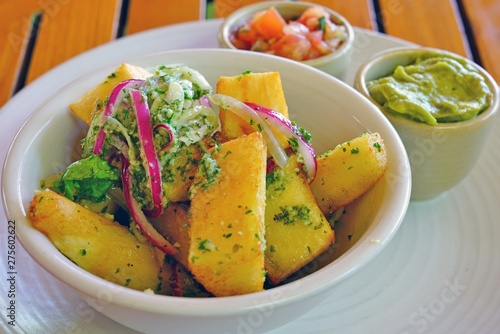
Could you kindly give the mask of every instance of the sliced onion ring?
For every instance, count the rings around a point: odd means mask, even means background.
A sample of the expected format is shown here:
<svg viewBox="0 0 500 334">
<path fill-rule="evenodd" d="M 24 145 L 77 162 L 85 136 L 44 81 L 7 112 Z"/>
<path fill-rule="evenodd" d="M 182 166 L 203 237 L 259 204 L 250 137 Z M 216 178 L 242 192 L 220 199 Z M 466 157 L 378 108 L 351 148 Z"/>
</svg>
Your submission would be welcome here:
<svg viewBox="0 0 500 334">
<path fill-rule="evenodd" d="M 204 106 L 212 108 L 212 104 L 211 106 L 210 102 L 206 95 L 202 96 L 201 96 L 199 100 L 200 104 Z"/>
<path fill-rule="evenodd" d="M 121 158 L 122 166 L 122 182 L 123 192 L 126 204 L 132 218 L 138 226 L 141 231 L 154 245 L 167 254 L 171 255 L 177 253 L 178 250 L 156 230 L 146 218 L 139 205 L 134 198 L 131 192 L 131 185 L 132 181 L 129 169 L 130 165 L 129 161 L 122 154 Z"/>
<path fill-rule="evenodd" d="M 170 125 L 166 123 L 158 123 L 153 129 L 153 131 L 155 131 L 159 129 L 163 129 L 168 132 L 167 133 L 169 138 L 169 142 L 158 150 L 158 153 L 162 152 L 169 149 L 172 145 L 176 138 L 175 139 L 174 131 Z"/>
<path fill-rule="evenodd" d="M 130 88 L 137 88 L 144 83 L 144 80 L 138 79 L 129 79 L 121 82 L 114 87 L 110 94 L 108 99 L 104 110 L 101 116 L 102 118 L 101 122 L 104 124 L 109 116 L 114 115 L 115 111 L 115 105 L 121 101 Z M 104 130 L 103 125 L 101 125 L 94 145 L 93 154 L 100 155 L 104 144 L 105 134 Z"/>
<path fill-rule="evenodd" d="M 153 208 L 149 210 L 145 210 L 146 215 L 157 218 L 162 212 L 162 182 L 160 166 L 155 148 L 152 129 L 150 119 L 150 113 L 146 96 L 138 90 L 131 90 L 130 94 L 137 123 L 139 140 L 141 144 L 141 150 L 145 159 L 145 167 L 147 176 L 150 182 L 151 194 L 152 196 Z"/>
<path fill-rule="evenodd" d="M 296 138 L 298 146 L 297 149 L 297 153 L 301 154 L 306 171 L 309 184 L 313 181 L 316 175 L 317 169 L 317 164 L 315 151 L 312 147 L 303 137 L 297 129 L 291 122 L 291 121 L 275 110 L 267 108 L 255 103 L 245 102 L 246 104 L 258 113 L 260 117 L 268 121 L 271 126 L 279 131 L 287 138 Z"/>
<path fill-rule="evenodd" d="M 289 159 L 286 153 L 280 145 L 274 134 L 267 123 L 259 116 L 257 112 L 242 102 L 232 97 L 221 94 L 214 94 L 206 96 L 212 103 L 224 109 L 230 110 L 242 118 L 251 125 L 254 130 L 261 133 L 266 141 L 268 150 L 281 168 L 285 167 Z"/>
</svg>

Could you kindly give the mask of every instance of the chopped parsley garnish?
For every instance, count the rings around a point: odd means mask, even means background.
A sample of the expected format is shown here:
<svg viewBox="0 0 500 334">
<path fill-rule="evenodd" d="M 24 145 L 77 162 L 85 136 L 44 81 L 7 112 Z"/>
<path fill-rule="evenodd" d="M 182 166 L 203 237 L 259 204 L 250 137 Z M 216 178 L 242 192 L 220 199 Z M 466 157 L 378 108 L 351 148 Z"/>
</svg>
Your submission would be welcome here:
<svg viewBox="0 0 500 334">
<path fill-rule="evenodd" d="M 293 206 L 282 206 L 279 208 L 281 212 L 274 215 L 274 221 L 281 222 L 286 225 L 295 224 L 297 220 L 299 221 L 305 222 L 309 220 L 309 216 L 310 210 L 307 206 L 303 205 L 295 205 Z"/>
<path fill-rule="evenodd" d="M 293 153 L 297 153 L 298 151 L 299 145 L 298 138 L 294 137 L 292 137 L 288 139 L 288 142 Z"/>
<path fill-rule="evenodd" d="M 200 241 L 198 245 L 198 249 L 204 251 L 212 251 L 217 250 L 217 248 L 210 239 L 205 239 L 201 241 Z"/>
<path fill-rule="evenodd" d="M 221 170 L 216 161 L 209 153 L 205 153 L 199 162 L 199 167 L 197 172 L 200 177 L 200 181 L 194 186 L 201 186 L 202 189 L 205 190 L 211 186 L 217 179 L 219 175 Z"/>
<path fill-rule="evenodd" d="M 303 140 L 304 140 L 309 143 L 311 142 L 312 137 L 311 133 L 302 127 L 298 126 L 295 122 L 296 121 L 292 121 L 292 123 L 294 127 L 295 132 L 301 136 Z"/>
<path fill-rule="evenodd" d="M 285 189 L 286 177 L 283 170 L 279 168 L 275 168 L 272 172 L 268 172 L 266 176 L 266 191 L 268 192 L 268 196 L 272 196 L 281 194 Z"/>
<path fill-rule="evenodd" d="M 325 31 L 326 24 L 326 20 L 324 16 L 323 16 L 318 19 L 318 21 L 319 29 L 323 31 Z"/>
</svg>

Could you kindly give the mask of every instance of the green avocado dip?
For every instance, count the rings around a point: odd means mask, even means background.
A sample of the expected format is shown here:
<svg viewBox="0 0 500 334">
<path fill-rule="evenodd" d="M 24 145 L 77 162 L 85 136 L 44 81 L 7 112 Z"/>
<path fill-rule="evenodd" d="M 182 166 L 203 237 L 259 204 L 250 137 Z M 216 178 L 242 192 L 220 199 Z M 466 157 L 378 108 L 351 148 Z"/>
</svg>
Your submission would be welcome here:
<svg viewBox="0 0 500 334">
<path fill-rule="evenodd" d="M 413 120 L 433 125 L 440 123 L 458 122 L 471 119 L 486 109 L 491 103 L 492 93 L 482 75 L 472 66 L 463 60 L 438 53 L 430 53 L 417 58 L 412 64 L 405 66 L 398 66 L 391 75 L 367 82 L 367 87 L 372 97 L 388 111 Z"/>
</svg>

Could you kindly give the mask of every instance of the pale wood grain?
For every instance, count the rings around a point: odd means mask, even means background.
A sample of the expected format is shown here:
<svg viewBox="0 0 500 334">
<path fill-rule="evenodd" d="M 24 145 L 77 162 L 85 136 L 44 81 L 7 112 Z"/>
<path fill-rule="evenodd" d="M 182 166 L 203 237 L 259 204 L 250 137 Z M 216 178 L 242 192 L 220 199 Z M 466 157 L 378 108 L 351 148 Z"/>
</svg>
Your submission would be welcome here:
<svg viewBox="0 0 500 334">
<path fill-rule="evenodd" d="M 116 38 L 122 0 L 22 0 L 1 0 L 0 5 L 0 69 L 0 106 L 8 100 L 16 86 L 21 68 L 27 56 L 32 56 L 26 82 L 28 83 L 60 63 L 94 47 L 113 40 Z M 386 33 L 421 45 L 442 48 L 471 58 L 471 54 L 458 9 L 455 0 L 379 0 L 380 10 L 377 17 L 371 0 L 310 0 L 314 2 L 332 8 L 347 18 L 354 26 L 373 30 L 377 28 L 376 17 L 382 18 L 382 24 Z M 205 19 L 205 0 L 150 0 L 146 1 L 130 0 L 126 25 L 124 30 L 126 35 L 165 25 Z M 496 66 L 496 60 L 500 54 L 500 2 L 496 0 L 462 0 L 463 6 L 469 20 L 481 63 L 493 75 L 496 80 L 500 82 L 500 67 Z M 26 56 L 26 47 L 32 27 L 32 18 L 37 13 L 41 13 L 42 17 L 33 53 Z M 240 6 L 246 2 L 253 2 L 257 0 L 227 0 L 233 5 Z"/>
<path fill-rule="evenodd" d="M 82 1 L 73 0 L 69 1 L 52 2 L 53 6 L 44 8 L 39 31 L 27 77 L 28 84 L 42 74 L 64 61 L 92 48 L 112 40 L 116 37 L 117 24 L 121 2 L 117 0 L 88 0 Z"/>
<path fill-rule="evenodd" d="M 166 25 L 190 21 L 197 21 L 205 18 L 206 0 L 150 0 L 146 1 L 134 0 L 130 0 L 130 6 L 126 29 L 126 33 L 130 34 Z"/>
<path fill-rule="evenodd" d="M 482 65 L 494 78 L 500 84 L 500 66 L 498 66 L 498 62 L 500 55 L 500 1 L 496 0 L 463 0 L 463 4 L 472 28 L 472 32 L 475 40 Z"/>
<path fill-rule="evenodd" d="M 376 28 L 375 19 L 373 12 L 372 0 L 309 0 L 306 2 L 316 3 L 334 10 L 345 17 L 351 24 L 355 26 L 372 30 Z M 216 18 L 221 18 L 225 17 L 235 10 L 243 6 L 262 1 L 256 0 L 214 0 L 215 14 Z"/>
<path fill-rule="evenodd" d="M 313 2 L 330 8 L 336 11 L 343 16 L 354 26 L 367 29 L 372 30 L 376 29 L 376 24 L 372 1 L 370 0 L 316 0 L 308 2 Z"/>
<path fill-rule="evenodd" d="M 14 92 L 18 79 L 26 52 L 26 48 L 30 37 L 32 21 L 35 13 L 41 10 L 38 1 L 30 0 L 23 1 L 23 5 L 21 7 L 18 0 L 5 0 L 0 3 L 0 70 L 0 107 L 11 97 Z"/>
<path fill-rule="evenodd" d="M 261 2 L 261 0 L 214 0 L 213 3 L 214 3 L 214 7 L 215 17 L 218 18 L 223 18 L 227 16 L 233 12 L 234 11 L 244 6 L 252 4 L 259 2 Z"/>
<path fill-rule="evenodd" d="M 471 56 L 464 29 L 456 4 L 454 0 L 441 0 L 437 1 L 433 0 L 380 0 L 380 13 L 385 30 L 390 35 L 398 37 L 418 44 L 424 46 L 440 48 L 465 56 L 470 57 Z"/>
<path fill-rule="evenodd" d="M 15 20 L 4 24 L 3 28 L 6 30 L 0 32 L 0 36 L 6 36 L 0 40 L 0 106 L 4 104 L 11 96 L 14 92 L 22 64 L 30 34 L 31 28 L 31 24 L 29 20 Z"/>
<path fill-rule="evenodd" d="M 7 21 L 21 20 L 19 19 L 29 18 L 32 14 L 45 8 L 49 6 L 49 4 L 43 1 L 37 0 L 22 0 L 22 3 L 18 0 L 0 0 L 0 17 L 3 23 Z M 0 25 L 0 29 L 4 29 L 3 25 Z"/>
</svg>

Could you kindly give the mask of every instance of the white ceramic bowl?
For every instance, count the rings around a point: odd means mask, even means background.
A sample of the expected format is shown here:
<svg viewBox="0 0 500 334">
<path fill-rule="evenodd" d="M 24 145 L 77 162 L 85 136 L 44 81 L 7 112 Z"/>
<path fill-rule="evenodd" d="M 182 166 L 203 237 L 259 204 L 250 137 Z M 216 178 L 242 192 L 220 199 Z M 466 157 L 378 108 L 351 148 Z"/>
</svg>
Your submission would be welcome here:
<svg viewBox="0 0 500 334">
<path fill-rule="evenodd" d="M 409 165 L 403 144 L 394 129 L 377 108 L 353 89 L 327 74 L 296 62 L 263 54 L 222 49 L 165 52 L 127 60 L 131 64 L 152 67 L 162 64 L 185 64 L 200 71 L 214 85 L 220 75 L 238 75 L 245 71 L 280 71 L 291 117 L 312 133 L 315 148 L 319 154 L 341 142 L 354 138 L 365 131 L 378 131 L 384 139 L 388 154 L 388 168 L 386 176 L 371 190 L 348 207 L 338 230 L 336 244 L 316 261 L 301 270 L 306 276 L 290 283 L 258 293 L 231 297 L 201 299 L 152 295 L 110 283 L 83 270 L 63 256 L 43 234 L 34 229 L 26 216 L 28 205 L 42 178 L 57 172 L 77 158 L 76 149 L 78 142 L 86 133 L 86 126 L 72 115 L 67 106 L 100 81 L 119 65 L 103 68 L 75 81 L 54 94 L 36 110 L 20 130 L 9 151 L 2 176 L 4 201 L 8 217 L 16 220 L 16 230 L 20 241 L 29 254 L 51 274 L 72 288 L 95 309 L 120 323 L 142 332 L 161 333 L 171 329 L 179 333 L 231 333 L 235 332 L 260 333 L 280 326 L 295 319 L 321 303 L 332 287 L 372 260 L 389 242 L 400 225 L 409 203 L 410 189 Z"/>
<path fill-rule="evenodd" d="M 456 185 L 467 176 L 477 161 L 490 134 L 494 119 L 500 108 L 500 95 L 496 82 L 484 69 L 467 59 L 456 54 L 434 48 L 416 47 L 403 47 L 384 51 L 374 56 L 359 68 L 355 80 L 355 87 L 378 107 L 396 128 L 406 148 L 410 160 L 412 176 L 412 191 L 411 200 L 421 201 L 433 199 Z M 483 76 L 493 95 L 490 106 L 475 118 L 465 121 L 449 123 L 440 123 L 434 126 L 397 116 L 387 111 L 371 97 L 365 82 L 391 74 L 398 65 L 407 65 L 415 61 L 417 56 L 429 57 L 433 55 L 445 55 L 467 62 L 476 69 L 479 74 Z"/>
<path fill-rule="evenodd" d="M 263 1 L 257 3 L 242 7 L 229 15 L 223 22 L 218 32 L 218 38 L 220 46 L 237 50 L 230 40 L 230 34 L 233 32 L 256 13 L 272 6 L 286 19 L 296 18 L 308 8 L 312 6 L 318 6 L 317 4 L 305 2 L 269 1 Z M 354 40 L 354 31 L 350 23 L 340 14 L 326 7 L 324 7 L 334 23 L 345 26 L 347 34 L 346 41 L 336 50 L 330 54 L 314 59 L 301 62 L 303 63 L 312 66 L 342 79 L 351 61 L 352 52 Z"/>
</svg>

